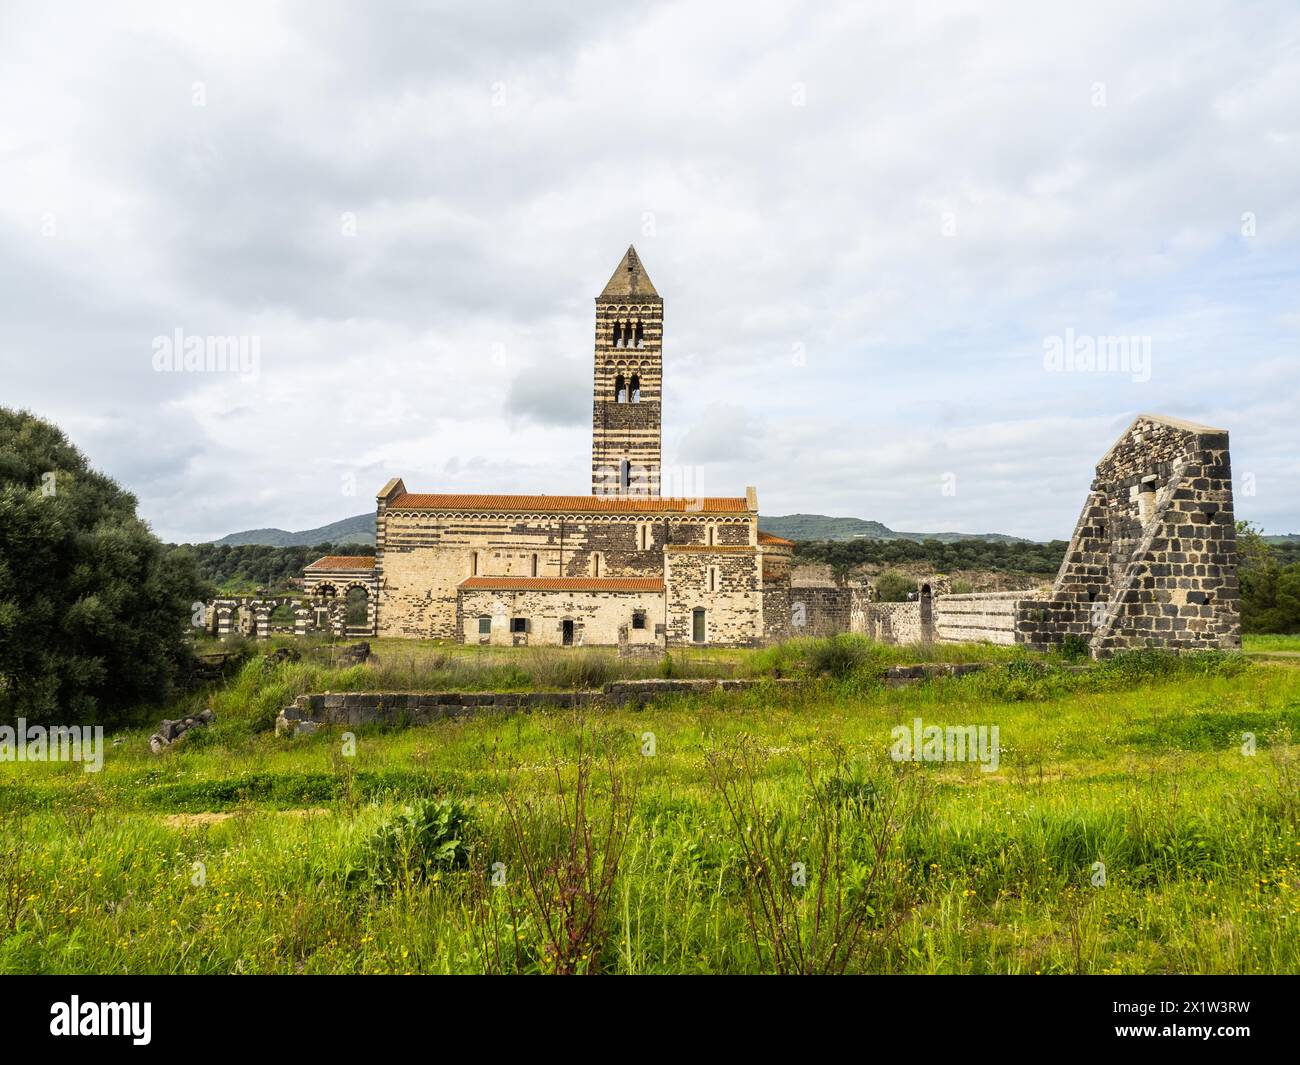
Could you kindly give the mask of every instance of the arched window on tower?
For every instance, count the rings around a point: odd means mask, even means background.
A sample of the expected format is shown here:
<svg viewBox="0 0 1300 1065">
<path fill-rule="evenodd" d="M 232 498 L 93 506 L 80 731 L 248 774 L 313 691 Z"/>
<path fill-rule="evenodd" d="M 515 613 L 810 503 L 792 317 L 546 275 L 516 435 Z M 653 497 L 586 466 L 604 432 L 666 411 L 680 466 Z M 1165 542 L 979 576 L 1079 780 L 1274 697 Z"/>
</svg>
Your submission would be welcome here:
<svg viewBox="0 0 1300 1065">
<path fill-rule="evenodd" d="M 639 403 L 640 399 L 640 385 L 639 374 L 632 374 L 630 381 L 629 389 L 630 395 L 630 402 L 635 403 Z"/>
<path fill-rule="evenodd" d="M 613 328 L 613 346 L 617 348 L 623 347 L 623 335 L 622 331 L 623 327 L 621 321 L 615 321 Z"/>
<path fill-rule="evenodd" d="M 620 460 L 619 471 L 619 486 L 621 490 L 626 491 L 630 488 L 630 461 L 626 459 Z"/>
<path fill-rule="evenodd" d="M 638 348 L 644 348 L 644 332 L 643 323 L 638 319 L 635 326 L 635 346 Z"/>
<path fill-rule="evenodd" d="M 616 376 L 614 385 L 616 402 L 622 403 L 626 401 L 625 382 L 624 375 L 620 373 Z"/>
</svg>

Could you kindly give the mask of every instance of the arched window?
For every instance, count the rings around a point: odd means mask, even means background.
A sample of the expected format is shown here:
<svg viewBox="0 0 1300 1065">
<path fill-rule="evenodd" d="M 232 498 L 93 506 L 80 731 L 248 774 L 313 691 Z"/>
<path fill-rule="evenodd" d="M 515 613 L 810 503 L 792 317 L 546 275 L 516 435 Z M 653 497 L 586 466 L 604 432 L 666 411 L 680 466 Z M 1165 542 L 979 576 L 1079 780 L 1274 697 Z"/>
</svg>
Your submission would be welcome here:
<svg viewBox="0 0 1300 1065">
<path fill-rule="evenodd" d="M 479 555 L 478 551 L 471 552 L 470 565 L 470 577 L 477 576 L 479 572 Z"/>
<path fill-rule="evenodd" d="M 602 555 L 598 552 L 592 554 L 593 576 L 598 578 L 602 576 Z"/>
<path fill-rule="evenodd" d="M 624 375 L 620 373 L 615 377 L 615 394 L 616 402 L 622 403 L 626 401 L 625 380 Z"/>
<path fill-rule="evenodd" d="M 536 552 L 531 555 L 531 577 L 537 577 L 539 572 L 539 556 Z"/>
<path fill-rule="evenodd" d="M 621 321 L 615 321 L 613 328 L 613 343 L 614 347 L 619 348 L 623 347 L 623 326 Z"/>
<path fill-rule="evenodd" d="M 633 403 L 639 403 L 640 399 L 640 387 L 639 374 L 632 374 L 630 381 L 629 389 L 630 393 L 630 401 Z"/>
<path fill-rule="evenodd" d="M 638 318 L 635 328 L 635 346 L 638 348 L 644 348 L 644 331 L 643 324 Z"/>
<path fill-rule="evenodd" d="M 359 627 L 364 626 L 368 623 L 369 597 L 367 590 L 359 586 L 353 586 L 348 589 L 345 598 L 346 608 L 346 625 L 353 627 Z"/>
<path fill-rule="evenodd" d="M 619 488 L 626 491 L 630 486 L 630 471 L 631 465 L 628 459 L 624 459 L 620 461 L 619 470 Z"/>
</svg>

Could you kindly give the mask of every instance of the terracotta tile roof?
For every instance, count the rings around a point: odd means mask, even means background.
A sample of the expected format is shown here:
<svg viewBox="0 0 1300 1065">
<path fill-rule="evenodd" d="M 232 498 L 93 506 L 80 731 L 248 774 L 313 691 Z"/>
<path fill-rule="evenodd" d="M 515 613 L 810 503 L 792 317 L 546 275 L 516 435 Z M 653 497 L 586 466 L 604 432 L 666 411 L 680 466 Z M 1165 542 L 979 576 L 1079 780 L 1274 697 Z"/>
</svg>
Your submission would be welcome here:
<svg viewBox="0 0 1300 1065">
<path fill-rule="evenodd" d="M 304 568 L 309 571 L 337 571 L 374 569 L 376 562 L 375 556 L 324 556 Z"/>
<path fill-rule="evenodd" d="M 541 591 L 609 591 L 632 592 L 661 592 L 665 589 L 663 580 L 659 578 L 579 577 L 545 577 L 479 576 L 466 578 L 458 586 L 463 589 L 503 590 L 520 591 L 534 590 Z"/>
<path fill-rule="evenodd" d="M 794 547 L 794 542 L 790 540 L 765 532 L 760 529 L 757 535 L 758 543 L 765 544 Z"/>
<path fill-rule="evenodd" d="M 679 497 L 448 494 L 406 493 L 397 496 L 388 504 L 389 509 L 494 511 L 559 513 L 567 512 L 614 513 L 690 513 L 747 512 L 748 505 L 745 497 L 707 497 L 700 499 Z"/>
</svg>

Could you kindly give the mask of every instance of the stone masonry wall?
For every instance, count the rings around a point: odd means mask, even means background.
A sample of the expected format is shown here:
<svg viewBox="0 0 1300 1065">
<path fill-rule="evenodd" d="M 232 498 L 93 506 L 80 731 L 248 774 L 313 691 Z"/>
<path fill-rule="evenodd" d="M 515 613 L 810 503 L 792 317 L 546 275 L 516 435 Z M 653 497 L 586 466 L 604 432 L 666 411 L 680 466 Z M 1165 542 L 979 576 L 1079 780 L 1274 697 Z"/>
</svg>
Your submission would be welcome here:
<svg viewBox="0 0 1300 1065">
<path fill-rule="evenodd" d="M 1183 650 L 1240 648 L 1240 609 L 1228 432 L 1164 417 L 1140 416 L 1098 464 L 1095 478 L 1050 598 L 1025 603 L 1017 614 L 1018 639 L 1037 647 L 1050 647 L 1073 635 L 1086 640 L 1094 657 L 1125 648 L 1151 646 Z"/>
<path fill-rule="evenodd" d="M 921 607 L 919 601 L 905 602 L 876 602 L 866 605 L 862 631 L 870 638 L 880 642 L 901 644 L 922 642 Z"/>
<path fill-rule="evenodd" d="M 755 547 L 672 547 L 665 553 L 667 593 L 667 641 L 669 646 L 693 644 L 693 611 L 699 607 L 705 609 L 706 627 L 705 642 L 713 645 L 754 646 L 763 641 L 763 596 L 760 584 L 760 555 Z"/>
<path fill-rule="evenodd" d="M 461 591 L 461 635 L 465 644 L 486 643 L 497 646 L 525 645 L 540 646 L 563 644 L 563 621 L 573 622 L 574 645 L 663 644 L 665 628 L 665 598 L 663 592 L 561 591 L 522 591 L 467 589 Z M 510 632 L 511 618 L 527 619 L 528 631 L 522 634 Z M 479 633 L 480 617 L 490 618 L 491 632 L 486 638 Z M 639 611 L 645 615 L 645 628 L 635 629 L 633 615 Z"/>
<path fill-rule="evenodd" d="M 935 600 L 934 615 L 934 641 L 945 643 L 986 642 L 994 644 L 1009 645 L 1017 643 L 1017 612 L 1029 594 L 1022 591 L 937 596 Z"/>
<path fill-rule="evenodd" d="M 459 639 L 456 612 L 458 584 L 469 576 L 612 577 L 662 577 L 665 545 L 706 545 L 711 535 L 716 544 L 738 546 L 750 544 L 756 535 L 756 516 L 744 513 L 708 514 L 593 514 L 451 513 L 443 511 L 387 510 L 381 505 L 379 526 L 383 536 L 379 575 L 379 636 Z"/>
</svg>

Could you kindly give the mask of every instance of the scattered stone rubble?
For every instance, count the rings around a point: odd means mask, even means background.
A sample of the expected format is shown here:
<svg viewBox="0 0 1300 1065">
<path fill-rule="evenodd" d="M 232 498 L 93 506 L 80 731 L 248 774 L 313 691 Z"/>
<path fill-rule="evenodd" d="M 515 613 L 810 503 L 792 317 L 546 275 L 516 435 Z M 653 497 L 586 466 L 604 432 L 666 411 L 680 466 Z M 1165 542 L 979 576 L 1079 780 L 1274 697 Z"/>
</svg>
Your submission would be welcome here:
<svg viewBox="0 0 1300 1065">
<path fill-rule="evenodd" d="M 159 731 L 152 735 L 149 740 L 150 750 L 155 754 L 159 754 L 178 740 L 191 729 L 210 726 L 215 720 L 216 716 L 212 708 L 207 708 L 197 715 L 188 716 L 177 720 L 163 719 Z"/>
</svg>

